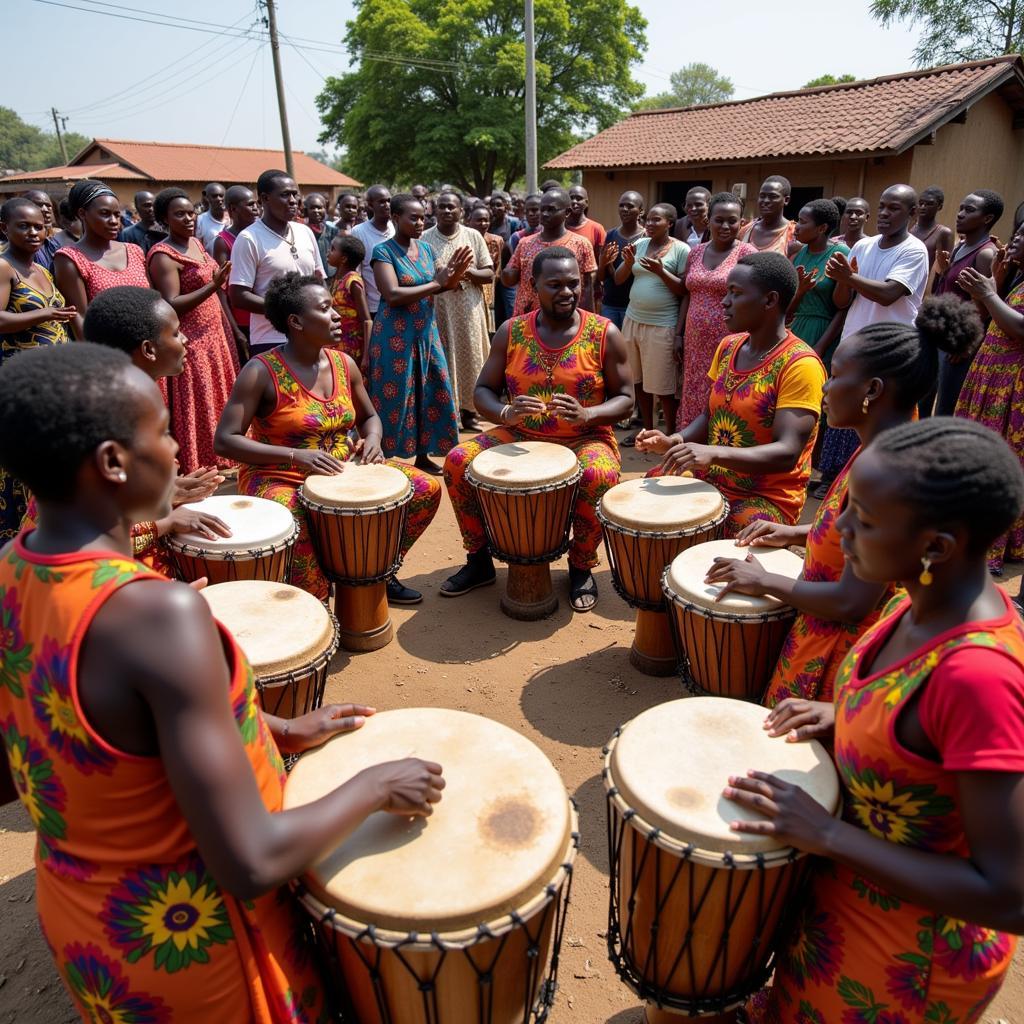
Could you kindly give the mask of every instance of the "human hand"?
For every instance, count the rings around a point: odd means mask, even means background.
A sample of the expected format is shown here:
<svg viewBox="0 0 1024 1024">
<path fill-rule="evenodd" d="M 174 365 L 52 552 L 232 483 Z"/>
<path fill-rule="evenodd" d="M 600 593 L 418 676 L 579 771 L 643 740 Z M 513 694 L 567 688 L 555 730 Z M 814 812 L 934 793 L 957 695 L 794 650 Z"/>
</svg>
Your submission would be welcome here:
<svg viewBox="0 0 1024 1024">
<path fill-rule="evenodd" d="M 803 266 L 797 266 L 798 283 L 797 294 L 802 297 L 814 288 L 818 280 L 818 268 L 814 268 L 808 273 L 807 269 Z"/>
<path fill-rule="evenodd" d="M 40 315 L 46 314 L 42 322 L 53 321 L 60 323 L 66 323 L 72 321 L 77 315 L 77 310 L 75 306 L 64 306 L 66 307 L 56 308 L 46 307 L 40 311 Z"/>
<path fill-rule="evenodd" d="M 175 509 L 166 517 L 157 522 L 157 535 L 161 536 L 193 533 L 207 539 L 214 539 L 230 537 L 232 532 L 228 525 L 216 516 L 183 505 Z"/>
<path fill-rule="evenodd" d="M 696 467 L 706 467 L 711 465 L 713 461 L 714 450 L 710 446 L 689 442 L 681 442 L 672 446 L 666 453 L 662 463 L 663 471 L 668 475 L 680 475 Z"/>
<path fill-rule="evenodd" d="M 570 424 L 581 425 L 586 423 L 590 418 L 590 410 L 582 405 L 575 397 L 565 393 L 555 393 L 547 404 L 547 409 L 560 419 Z"/>
<path fill-rule="evenodd" d="M 617 242 L 613 241 L 608 243 L 602 248 L 600 262 L 600 268 L 603 269 L 612 265 L 618 256 L 620 250 Z"/>
<path fill-rule="evenodd" d="M 377 796 L 378 809 L 394 814 L 426 816 L 432 813 L 433 805 L 441 799 L 441 792 L 445 786 L 441 765 L 413 757 L 402 760 L 382 763 L 369 768 L 360 773 L 373 786 Z"/>
<path fill-rule="evenodd" d="M 984 302 L 996 294 L 996 285 L 993 279 L 982 274 L 972 267 L 966 267 L 957 278 L 957 285 L 965 291 L 974 299 Z"/>
<path fill-rule="evenodd" d="M 636 261 L 636 255 L 635 244 L 630 244 L 623 249 L 622 252 L 623 263 L 631 270 Z"/>
<path fill-rule="evenodd" d="M 948 250 L 938 250 L 935 255 L 934 268 L 936 277 L 942 276 L 949 268 L 951 260 L 951 252 Z"/>
<path fill-rule="evenodd" d="M 666 453 L 678 439 L 678 435 L 668 436 L 658 429 L 642 429 L 635 436 L 635 449 L 641 452 L 661 455 Z"/>
<path fill-rule="evenodd" d="M 230 259 L 214 271 L 212 278 L 212 282 L 216 289 L 222 288 L 229 277 L 232 265 Z"/>
<path fill-rule="evenodd" d="M 440 268 L 437 272 L 436 279 L 442 286 L 443 290 L 452 290 L 458 287 L 473 261 L 473 250 L 467 246 L 457 248 L 445 268 Z"/>
<path fill-rule="evenodd" d="M 329 453 L 316 449 L 295 449 L 290 452 L 291 465 L 305 472 L 306 475 L 314 474 L 321 475 L 335 475 L 344 471 L 345 467 L 344 463 Z"/>
<path fill-rule="evenodd" d="M 833 703 L 803 700 L 798 698 L 786 698 L 778 703 L 765 718 L 763 728 L 773 737 L 785 735 L 788 742 L 806 741 L 811 739 L 828 740 L 834 731 L 835 711 Z"/>
<path fill-rule="evenodd" d="M 225 478 L 216 467 L 203 467 L 190 473 L 176 476 L 172 498 L 172 506 L 176 506 L 191 502 L 198 502 L 213 494 Z"/>
<path fill-rule="evenodd" d="M 753 555 L 748 553 L 745 559 L 732 559 L 720 557 L 715 558 L 705 577 L 705 584 L 724 584 L 716 595 L 715 600 L 720 601 L 731 592 L 759 596 L 765 593 L 768 574 L 761 563 Z"/>
<path fill-rule="evenodd" d="M 663 278 L 665 271 L 662 258 L 658 257 L 645 257 L 640 258 L 639 262 L 641 267 L 651 273 L 656 275 Z"/>
<path fill-rule="evenodd" d="M 856 261 L 851 262 L 846 255 L 840 252 L 835 252 L 828 260 L 825 267 L 826 276 L 840 283 L 847 283 L 855 272 Z"/>
<path fill-rule="evenodd" d="M 349 458 L 349 462 L 359 459 L 363 465 L 384 463 L 385 459 L 380 444 L 380 439 L 374 436 L 364 438 L 360 438 L 355 445 Z"/>
<path fill-rule="evenodd" d="M 541 417 L 547 412 L 548 408 L 547 404 L 535 396 L 531 395 L 521 394 L 512 399 L 507 410 L 503 421 L 505 425 L 515 425 L 530 417 Z"/>
<path fill-rule="evenodd" d="M 996 285 L 997 290 L 1001 290 L 1006 280 L 1011 262 L 1008 257 L 1008 247 L 1000 245 L 997 249 L 993 260 L 992 269 L 992 278 Z"/>
<path fill-rule="evenodd" d="M 792 544 L 798 543 L 800 539 L 792 527 L 767 520 L 754 520 L 741 530 L 735 538 L 736 545 L 743 547 L 755 544 L 762 546 L 778 548 L 786 547 Z"/>
<path fill-rule="evenodd" d="M 288 732 L 282 737 L 277 737 L 278 746 L 282 753 L 293 754 L 301 753 L 321 745 L 335 735 L 354 731 L 362 727 L 366 719 L 376 713 L 374 708 L 358 704 L 331 704 L 295 718 L 286 720 Z"/>
</svg>

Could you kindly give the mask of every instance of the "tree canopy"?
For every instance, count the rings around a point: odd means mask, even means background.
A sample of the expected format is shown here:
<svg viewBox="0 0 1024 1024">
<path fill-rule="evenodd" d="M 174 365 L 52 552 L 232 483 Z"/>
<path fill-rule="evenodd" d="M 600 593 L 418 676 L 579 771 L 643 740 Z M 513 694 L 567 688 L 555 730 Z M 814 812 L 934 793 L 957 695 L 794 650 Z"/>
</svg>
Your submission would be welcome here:
<svg viewBox="0 0 1024 1024">
<path fill-rule="evenodd" d="M 852 82 L 857 80 L 855 75 L 846 73 L 839 76 L 834 76 L 831 74 L 824 74 L 813 79 L 804 84 L 803 88 L 813 88 Z"/>
<path fill-rule="evenodd" d="M 345 148 L 347 172 L 364 181 L 426 179 L 446 181 L 479 195 L 510 186 L 525 173 L 525 54 L 522 0 L 356 0 L 356 18 L 347 23 L 345 41 L 356 69 L 328 79 L 316 101 L 324 128 L 319 142 Z M 603 129 L 616 121 L 643 92 L 629 70 L 646 48 L 646 20 L 625 0 L 535 0 L 538 149 L 540 164 L 572 144 L 580 130 Z"/>
<path fill-rule="evenodd" d="M 913 55 L 916 64 L 921 67 L 974 60 L 1010 53 L 1017 53 L 1024 49 L 1024 0 L 873 0 L 870 13 L 886 27 L 897 21 L 908 21 L 922 27 L 922 34 Z"/>
<path fill-rule="evenodd" d="M 0 106 L 0 169 L 30 171 L 52 166 L 62 165 L 64 161 L 56 135 L 27 123 L 12 109 Z M 89 138 L 73 132 L 64 134 L 69 159 L 90 142 Z"/>
<path fill-rule="evenodd" d="M 704 63 L 694 62 L 670 74 L 670 90 L 642 99 L 635 107 L 639 110 L 687 106 L 710 103 L 722 102 L 731 98 L 734 92 L 734 86 L 731 80 L 719 74 L 716 69 Z"/>
</svg>

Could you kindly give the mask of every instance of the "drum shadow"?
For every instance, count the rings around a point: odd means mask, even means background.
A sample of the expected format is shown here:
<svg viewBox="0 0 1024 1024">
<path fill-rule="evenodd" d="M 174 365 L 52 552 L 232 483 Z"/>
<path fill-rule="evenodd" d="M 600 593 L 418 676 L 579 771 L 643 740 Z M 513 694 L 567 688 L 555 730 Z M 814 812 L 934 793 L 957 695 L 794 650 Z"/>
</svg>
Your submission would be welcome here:
<svg viewBox="0 0 1024 1024">
<path fill-rule="evenodd" d="M 609 873 L 606 798 L 605 786 L 600 772 L 581 784 L 573 794 L 579 812 L 580 854 L 599 872 L 606 877 Z"/>
<path fill-rule="evenodd" d="M 606 1020 L 605 1024 L 644 1024 L 644 1010 L 642 1006 L 638 1006 L 625 1010 L 621 1011 Z M 680 1022 L 687 1018 L 679 1017 Z"/>
</svg>

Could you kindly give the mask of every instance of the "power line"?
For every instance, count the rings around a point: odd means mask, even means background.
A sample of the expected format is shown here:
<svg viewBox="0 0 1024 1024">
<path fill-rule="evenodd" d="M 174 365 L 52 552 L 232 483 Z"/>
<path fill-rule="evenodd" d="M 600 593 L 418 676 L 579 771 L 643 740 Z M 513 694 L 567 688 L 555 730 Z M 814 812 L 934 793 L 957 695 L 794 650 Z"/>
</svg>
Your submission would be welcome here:
<svg viewBox="0 0 1024 1024">
<path fill-rule="evenodd" d="M 232 126 L 241 101 L 257 61 L 259 57 L 264 51 L 266 43 L 259 46 L 255 52 L 233 108 L 230 116 L 223 136 L 220 145 L 224 146 L 228 135 Z"/>
</svg>

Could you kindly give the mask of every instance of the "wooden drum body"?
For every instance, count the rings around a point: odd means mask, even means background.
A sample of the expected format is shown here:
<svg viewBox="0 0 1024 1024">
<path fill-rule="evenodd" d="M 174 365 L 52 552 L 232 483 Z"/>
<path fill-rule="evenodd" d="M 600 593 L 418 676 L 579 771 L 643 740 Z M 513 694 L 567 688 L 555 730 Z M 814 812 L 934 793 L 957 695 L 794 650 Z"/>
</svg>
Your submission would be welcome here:
<svg viewBox="0 0 1024 1024">
<path fill-rule="evenodd" d="M 808 863 L 802 854 L 767 837 L 731 832 L 730 821 L 759 817 L 721 796 L 730 775 L 743 775 L 751 766 L 771 772 L 801 787 L 834 814 L 839 806 L 838 778 L 825 749 L 815 742 L 793 744 L 767 735 L 762 728 L 763 709 L 743 702 L 706 696 L 670 702 L 646 711 L 618 731 L 606 749 L 605 768 L 611 870 L 608 940 L 610 958 L 618 974 L 638 995 L 660 1008 L 692 1015 L 725 1013 L 764 985 L 797 906 Z"/>
<path fill-rule="evenodd" d="M 680 676 L 691 692 L 760 701 L 777 663 L 782 647 L 797 612 L 774 598 L 732 593 L 716 602 L 721 587 L 703 582 L 716 557 L 745 559 L 751 553 L 769 572 L 797 579 L 803 570 L 803 559 L 786 548 L 739 547 L 729 539 L 696 545 L 678 555 L 663 574 L 663 587 L 679 661 Z"/>
<path fill-rule="evenodd" d="M 582 472 L 575 453 L 565 446 L 548 442 L 525 441 L 493 447 L 478 454 L 469 465 L 467 479 L 476 492 L 491 554 L 509 565 L 506 592 L 501 599 L 501 609 L 507 616 L 522 620 L 537 620 L 553 614 L 559 602 L 551 587 L 550 564 L 568 550 L 572 516 Z"/>
<path fill-rule="evenodd" d="M 290 571 L 293 547 L 299 531 L 291 512 L 280 503 L 266 499 L 241 495 L 215 495 L 200 502 L 190 503 L 185 507 L 213 515 L 224 521 L 232 531 L 232 537 L 211 539 L 195 534 L 183 534 L 164 537 L 163 542 L 176 577 L 186 582 L 192 582 L 205 576 L 211 585 L 238 580 L 259 580 L 285 583 Z"/>
<path fill-rule="evenodd" d="M 717 489 L 709 484 L 692 478 L 664 476 L 626 481 L 611 488 L 604 494 L 597 513 L 600 520 L 615 589 L 628 604 L 637 609 L 634 641 L 630 653 L 630 662 L 642 673 L 653 676 L 667 676 L 676 673 L 677 665 L 661 582 L 663 571 L 683 549 L 717 538 L 729 511 L 728 503 Z"/>
<path fill-rule="evenodd" d="M 332 476 L 307 476 L 298 497 L 305 509 L 310 537 L 322 571 L 336 584 L 334 610 L 340 625 L 340 645 L 351 651 L 373 651 L 386 645 L 394 636 L 387 602 L 386 582 L 401 565 L 401 545 L 412 489 L 406 476 L 390 465 L 350 465 L 342 473 Z"/>
<path fill-rule="evenodd" d="M 364 1024 L 531 1024 L 544 1019 L 554 999 L 559 953 L 578 838 L 575 813 L 555 768 L 530 741 L 499 723 L 462 712 L 433 709 L 404 709 L 375 714 L 359 731 L 338 737 L 300 759 L 285 788 L 286 809 L 311 802 L 372 764 L 415 755 L 443 764 L 446 782 L 443 798 L 429 818 L 405 818 L 380 812 L 369 817 L 352 835 L 304 876 L 296 891 L 315 924 L 346 1018 Z"/>
</svg>

